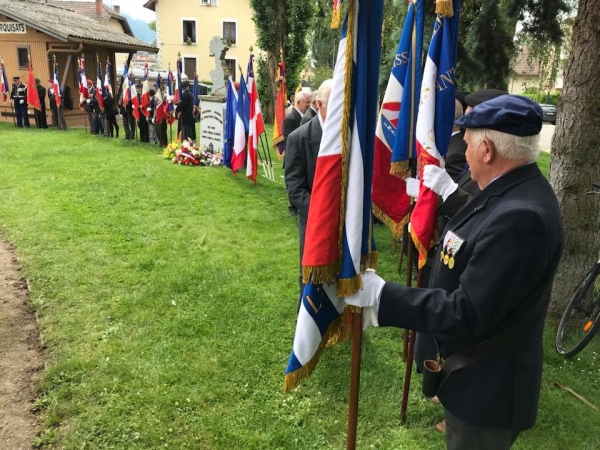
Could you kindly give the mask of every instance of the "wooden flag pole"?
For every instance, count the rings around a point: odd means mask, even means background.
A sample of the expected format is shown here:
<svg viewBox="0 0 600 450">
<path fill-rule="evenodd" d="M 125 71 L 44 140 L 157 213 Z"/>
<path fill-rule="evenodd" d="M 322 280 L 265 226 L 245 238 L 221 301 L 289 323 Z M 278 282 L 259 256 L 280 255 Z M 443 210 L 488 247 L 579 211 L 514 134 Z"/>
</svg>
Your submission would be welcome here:
<svg viewBox="0 0 600 450">
<path fill-rule="evenodd" d="M 347 450 L 354 450 L 356 446 L 357 426 L 358 416 L 359 394 L 362 346 L 362 311 L 358 308 L 352 314 L 352 350 L 351 363 L 350 388 L 348 422 L 347 435 Z"/>
</svg>

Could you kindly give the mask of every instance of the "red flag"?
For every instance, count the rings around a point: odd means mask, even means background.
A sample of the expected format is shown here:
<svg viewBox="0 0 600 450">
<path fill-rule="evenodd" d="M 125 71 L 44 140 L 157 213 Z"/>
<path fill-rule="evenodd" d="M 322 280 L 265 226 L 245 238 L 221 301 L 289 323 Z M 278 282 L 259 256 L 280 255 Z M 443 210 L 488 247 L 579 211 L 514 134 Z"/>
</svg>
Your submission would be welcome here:
<svg viewBox="0 0 600 450">
<path fill-rule="evenodd" d="M 259 137 L 258 126 L 259 118 L 262 119 L 260 108 L 258 101 L 258 94 L 255 81 L 249 75 L 248 81 L 251 85 L 249 88 L 250 113 L 249 132 L 247 150 L 246 177 L 253 181 L 255 185 L 257 184 L 258 148 L 258 135 Z M 264 123 L 263 126 L 263 133 L 264 131 Z"/>
<path fill-rule="evenodd" d="M 39 111 L 41 111 L 41 105 L 36 85 L 35 84 L 35 79 L 32 67 L 30 63 L 28 66 L 28 71 L 27 94 L 27 103 L 32 106 Z"/>
</svg>

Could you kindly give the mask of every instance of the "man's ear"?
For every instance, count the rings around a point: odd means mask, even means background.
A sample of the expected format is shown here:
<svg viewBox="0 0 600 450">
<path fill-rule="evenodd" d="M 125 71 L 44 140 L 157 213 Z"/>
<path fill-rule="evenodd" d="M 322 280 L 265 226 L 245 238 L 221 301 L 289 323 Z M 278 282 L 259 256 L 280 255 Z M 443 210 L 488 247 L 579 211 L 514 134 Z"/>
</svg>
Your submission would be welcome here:
<svg viewBox="0 0 600 450">
<path fill-rule="evenodd" d="M 497 155 L 497 151 L 494 144 L 491 140 L 486 137 L 485 137 L 482 142 L 484 148 L 483 157 L 483 161 L 485 164 L 489 164 L 493 162 Z"/>
</svg>

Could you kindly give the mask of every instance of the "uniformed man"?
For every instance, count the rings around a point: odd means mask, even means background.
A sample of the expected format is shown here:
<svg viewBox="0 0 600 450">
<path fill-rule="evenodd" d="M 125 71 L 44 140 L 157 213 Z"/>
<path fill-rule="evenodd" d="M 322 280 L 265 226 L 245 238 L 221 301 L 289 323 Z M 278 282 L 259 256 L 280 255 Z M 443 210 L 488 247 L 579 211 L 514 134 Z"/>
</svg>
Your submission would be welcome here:
<svg viewBox="0 0 600 450">
<path fill-rule="evenodd" d="M 364 325 L 392 326 L 435 334 L 443 363 L 440 377 L 434 388 L 445 410 L 447 447 L 451 450 L 508 450 L 521 431 L 531 428 L 535 424 L 541 383 L 543 348 L 542 342 L 544 322 L 554 276 L 563 251 L 564 237 L 559 207 L 553 190 L 536 165 L 543 112 L 539 105 L 525 97 L 504 95 L 482 103 L 456 122 L 466 130 L 465 139 L 468 144 L 466 155 L 473 179 L 482 191 L 451 219 L 440 239 L 440 247 L 432 272 L 430 289 L 417 289 L 385 282 L 371 270 L 362 277 L 363 289 L 345 300 L 349 304 L 363 308 Z"/>
<path fill-rule="evenodd" d="M 67 130 L 67 127 L 64 115 L 63 101 L 62 100 L 60 106 L 57 106 L 56 97 L 54 90 L 53 80 L 48 80 L 48 90 L 47 90 L 49 102 L 50 107 L 52 115 L 52 125 L 58 129 Z"/>
<path fill-rule="evenodd" d="M 41 84 L 39 78 L 35 78 L 36 89 L 37 89 L 39 100 L 40 100 L 41 110 L 39 111 L 36 109 L 34 110 L 37 128 L 46 129 L 48 128 L 47 124 L 46 111 L 46 105 L 45 101 L 46 97 L 46 90 Z"/>
<path fill-rule="evenodd" d="M 107 95 L 104 101 L 105 109 L 105 118 L 106 116 L 105 125 L 105 135 L 118 138 L 119 136 L 119 126 L 116 120 L 116 117 L 118 113 L 115 105 L 114 98 L 110 92 L 107 92 Z"/>
<path fill-rule="evenodd" d="M 193 94 L 189 90 L 189 80 L 184 80 L 182 83 L 182 90 L 183 88 L 182 98 L 178 104 L 177 103 L 176 112 L 181 116 L 182 130 L 182 135 L 183 139 L 193 139 L 195 133 L 193 129 L 195 126 L 193 98 Z"/>
<path fill-rule="evenodd" d="M 156 108 L 157 104 L 156 93 L 155 89 L 150 89 L 149 93 L 151 98 L 147 110 L 149 114 L 148 118 L 149 128 L 149 135 L 150 143 L 154 145 L 158 145 L 159 143 L 156 122 Z"/>
<path fill-rule="evenodd" d="M 21 128 L 30 128 L 30 124 L 28 115 L 27 92 L 27 87 L 21 82 L 20 77 L 13 77 L 13 86 L 11 92 L 11 99 L 13 102 L 16 119 L 16 127 Z"/>
</svg>

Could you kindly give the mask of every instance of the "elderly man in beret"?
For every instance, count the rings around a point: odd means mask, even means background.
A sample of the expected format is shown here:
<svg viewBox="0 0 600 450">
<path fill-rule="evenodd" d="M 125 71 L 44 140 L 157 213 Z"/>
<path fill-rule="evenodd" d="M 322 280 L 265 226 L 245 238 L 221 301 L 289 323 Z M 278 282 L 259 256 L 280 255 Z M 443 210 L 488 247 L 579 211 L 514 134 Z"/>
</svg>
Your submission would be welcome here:
<svg viewBox="0 0 600 450">
<path fill-rule="evenodd" d="M 542 337 L 544 322 L 554 276 L 563 251 L 564 234 L 558 204 L 553 191 L 535 163 L 539 150 L 539 135 L 542 125 L 541 106 L 524 97 L 504 95 L 480 104 L 456 122 L 466 130 L 465 139 L 468 145 L 466 156 L 472 176 L 482 191 L 474 197 L 450 220 L 442 234 L 428 289 L 411 288 L 383 281 L 373 270 L 363 274 L 363 289 L 345 300 L 349 304 L 363 308 L 364 325 L 400 327 L 434 335 L 439 346 L 441 367 L 431 361 L 424 376 L 429 395 L 437 395 L 444 407 L 447 449 L 473 449 L 500 450 L 509 449 L 520 432 L 535 426 L 540 391 L 543 353 Z"/>
</svg>

